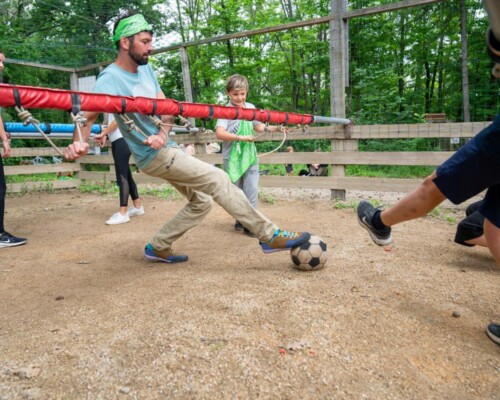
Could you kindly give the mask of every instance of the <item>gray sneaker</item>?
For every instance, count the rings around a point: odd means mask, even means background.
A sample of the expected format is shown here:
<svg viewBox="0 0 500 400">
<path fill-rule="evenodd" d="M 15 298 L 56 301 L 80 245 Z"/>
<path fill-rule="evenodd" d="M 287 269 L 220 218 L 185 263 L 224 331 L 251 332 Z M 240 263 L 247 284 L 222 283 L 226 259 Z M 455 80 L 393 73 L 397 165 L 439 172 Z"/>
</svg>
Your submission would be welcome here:
<svg viewBox="0 0 500 400">
<path fill-rule="evenodd" d="M 374 215 L 377 210 L 373 205 L 366 201 L 361 201 L 358 205 L 357 209 L 357 213 L 358 221 L 361 226 L 368 231 L 372 239 L 377 245 L 384 246 L 390 244 L 392 241 L 391 230 L 390 226 L 383 229 L 376 229 L 373 225 L 372 221 Z"/>
</svg>

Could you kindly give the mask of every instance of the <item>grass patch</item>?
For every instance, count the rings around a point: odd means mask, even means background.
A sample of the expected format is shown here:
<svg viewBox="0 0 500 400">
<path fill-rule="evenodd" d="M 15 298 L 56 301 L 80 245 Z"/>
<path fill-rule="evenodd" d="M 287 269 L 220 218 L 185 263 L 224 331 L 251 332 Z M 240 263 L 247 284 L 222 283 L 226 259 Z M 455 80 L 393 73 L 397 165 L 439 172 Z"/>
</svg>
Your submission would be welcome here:
<svg viewBox="0 0 500 400">
<path fill-rule="evenodd" d="M 367 177 L 390 178 L 424 178 L 430 175 L 435 170 L 435 166 L 409 166 L 365 165 L 348 165 L 346 168 L 346 176 Z"/>
<path fill-rule="evenodd" d="M 176 189 L 166 183 L 165 185 L 159 186 L 148 186 L 138 185 L 139 193 L 143 196 L 149 196 L 173 200 L 178 200 L 184 198 Z M 99 182 L 87 180 L 83 180 L 78 189 L 81 193 L 97 193 L 103 195 L 114 195 L 119 196 L 119 189 L 115 182 Z"/>
<path fill-rule="evenodd" d="M 264 193 L 261 191 L 259 191 L 258 198 L 263 202 L 267 204 L 271 204 L 271 205 L 276 203 L 276 199 L 273 195 L 265 193 Z"/>
<path fill-rule="evenodd" d="M 36 182 L 45 182 L 54 181 L 58 179 L 56 173 L 45 173 L 41 174 L 18 175 L 12 175 L 6 176 L 6 183 L 13 183 Z M 67 179 L 74 179 L 72 178 L 64 177 Z"/>
</svg>

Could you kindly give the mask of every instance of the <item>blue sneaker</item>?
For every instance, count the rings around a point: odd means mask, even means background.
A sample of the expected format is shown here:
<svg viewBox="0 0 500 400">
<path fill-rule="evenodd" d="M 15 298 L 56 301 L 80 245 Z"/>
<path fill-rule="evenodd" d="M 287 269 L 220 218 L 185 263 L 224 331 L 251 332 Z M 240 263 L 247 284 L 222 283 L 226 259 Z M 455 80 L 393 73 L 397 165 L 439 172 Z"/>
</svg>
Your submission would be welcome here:
<svg viewBox="0 0 500 400">
<path fill-rule="evenodd" d="M 154 249 L 151 244 L 147 244 L 145 248 L 144 255 L 147 259 L 157 261 L 169 263 L 177 263 L 184 262 L 188 261 L 188 256 L 175 253 L 171 249 L 167 249 L 159 251 Z"/>
<path fill-rule="evenodd" d="M 489 324 L 487 328 L 487 333 L 490 338 L 496 343 L 500 345 L 500 324 L 496 324 L 492 323 L 493 324 Z"/>
<path fill-rule="evenodd" d="M 271 253 L 281 251 L 288 250 L 294 247 L 298 247 L 310 239 L 310 233 L 306 232 L 297 232 L 285 231 L 278 228 L 274 234 L 272 239 L 266 242 L 260 242 L 263 253 Z"/>
<path fill-rule="evenodd" d="M 16 237 L 7 232 L 3 231 L 5 232 L 0 232 L 0 248 L 17 246 L 25 244 L 28 240 L 26 238 Z"/>
</svg>

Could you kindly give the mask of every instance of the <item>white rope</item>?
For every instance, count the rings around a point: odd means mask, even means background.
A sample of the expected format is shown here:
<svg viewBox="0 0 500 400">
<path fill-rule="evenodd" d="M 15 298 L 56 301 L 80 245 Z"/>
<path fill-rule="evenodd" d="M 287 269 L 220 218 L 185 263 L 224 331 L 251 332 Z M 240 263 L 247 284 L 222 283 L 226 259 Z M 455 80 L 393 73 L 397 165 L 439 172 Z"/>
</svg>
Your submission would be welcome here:
<svg viewBox="0 0 500 400">
<path fill-rule="evenodd" d="M 280 144 L 274 149 L 270 151 L 265 153 L 259 154 L 256 156 L 260 158 L 278 151 L 283 145 L 285 143 L 287 135 L 285 130 L 282 125 L 281 127 L 280 125 L 280 129 L 283 133 L 283 138 Z M 263 136 L 264 134 L 257 136 L 256 138 Z"/>
<path fill-rule="evenodd" d="M 62 152 L 61 151 L 45 133 L 39 126 L 39 121 L 34 118 L 30 112 L 26 110 L 22 107 L 18 108 L 20 107 L 15 106 L 16 112 L 17 110 L 18 115 L 23 121 L 23 125 L 27 126 L 28 124 L 32 124 L 37 130 L 49 143 L 56 151 L 59 155 L 64 156 Z"/>
</svg>

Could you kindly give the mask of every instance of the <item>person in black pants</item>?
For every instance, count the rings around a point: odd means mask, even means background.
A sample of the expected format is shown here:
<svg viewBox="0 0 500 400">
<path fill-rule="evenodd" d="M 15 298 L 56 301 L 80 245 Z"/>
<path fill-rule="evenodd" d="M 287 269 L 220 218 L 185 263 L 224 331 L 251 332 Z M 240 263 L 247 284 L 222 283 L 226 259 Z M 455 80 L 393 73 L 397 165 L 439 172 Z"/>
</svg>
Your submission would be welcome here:
<svg viewBox="0 0 500 400">
<path fill-rule="evenodd" d="M 3 151 L 3 155 L 0 153 L 0 248 L 7 247 L 17 246 L 25 244 L 28 240 L 26 238 L 16 237 L 5 231 L 4 226 L 5 201 L 6 193 L 6 182 L 3 164 L 2 157 L 9 157 L 11 153 L 10 145 L 7 134 L 5 130 L 2 118 L 0 117 L 0 139 L 2 143 Z M 0 73 L 3 69 L 4 65 L 5 56 L 0 50 Z"/>
<path fill-rule="evenodd" d="M 129 165 L 129 161 L 131 154 L 130 150 L 119 130 L 117 124 L 112 115 L 109 115 L 109 123 L 106 129 L 99 135 L 94 138 L 102 148 L 105 143 L 108 136 L 112 147 L 112 153 L 115 165 L 116 181 L 119 188 L 120 200 L 120 208 L 118 212 L 113 214 L 105 223 L 109 225 L 115 225 L 125 223 L 130 221 L 130 217 L 135 216 L 144 215 L 144 207 L 142 206 L 137 187 L 132 175 Z M 132 199 L 133 203 L 133 207 L 128 208 L 128 201 L 129 195 Z"/>
</svg>

